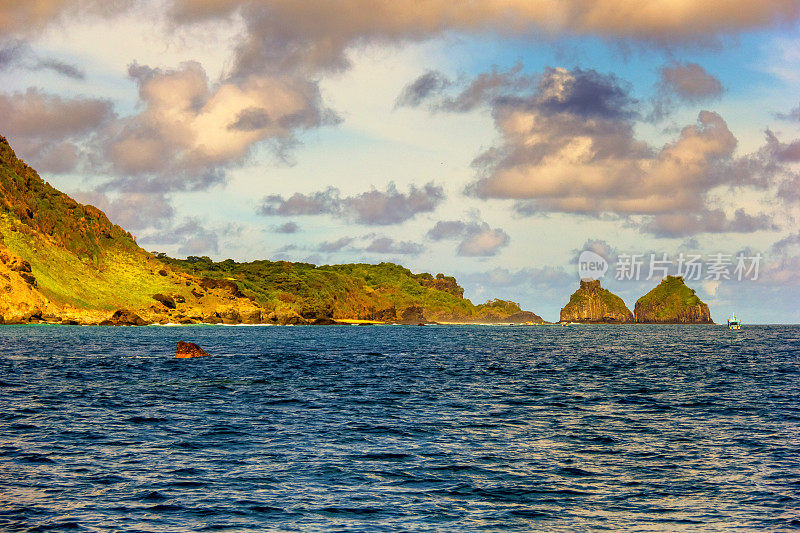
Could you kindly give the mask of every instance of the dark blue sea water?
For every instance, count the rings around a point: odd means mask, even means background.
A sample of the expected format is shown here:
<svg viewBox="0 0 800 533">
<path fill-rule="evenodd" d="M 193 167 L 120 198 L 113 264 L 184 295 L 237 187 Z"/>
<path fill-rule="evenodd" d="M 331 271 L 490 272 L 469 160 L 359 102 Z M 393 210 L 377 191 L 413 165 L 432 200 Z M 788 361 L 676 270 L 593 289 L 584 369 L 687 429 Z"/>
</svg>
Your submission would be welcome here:
<svg viewBox="0 0 800 533">
<path fill-rule="evenodd" d="M 800 528 L 800 327 L 748 327 L 736 333 L 719 326 L 429 327 L 167 327 L 121 328 L 28 326 L 0 328 L 0 529 L 46 531 L 284 531 L 527 530 L 564 531 L 609 530 L 780 531 Z M 173 353 L 178 340 L 196 341 L 216 357 L 177 361 Z"/>
</svg>

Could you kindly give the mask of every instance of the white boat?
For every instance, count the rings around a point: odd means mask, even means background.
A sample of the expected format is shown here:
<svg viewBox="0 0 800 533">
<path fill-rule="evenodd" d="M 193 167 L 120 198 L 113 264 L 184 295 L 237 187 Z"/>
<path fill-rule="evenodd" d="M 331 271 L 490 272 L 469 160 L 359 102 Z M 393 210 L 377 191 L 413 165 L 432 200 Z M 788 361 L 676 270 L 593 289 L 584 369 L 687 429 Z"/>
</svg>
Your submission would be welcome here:
<svg viewBox="0 0 800 533">
<path fill-rule="evenodd" d="M 737 330 L 741 329 L 741 322 L 739 321 L 734 312 L 734 314 L 732 314 L 727 323 L 730 330 Z"/>
</svg>

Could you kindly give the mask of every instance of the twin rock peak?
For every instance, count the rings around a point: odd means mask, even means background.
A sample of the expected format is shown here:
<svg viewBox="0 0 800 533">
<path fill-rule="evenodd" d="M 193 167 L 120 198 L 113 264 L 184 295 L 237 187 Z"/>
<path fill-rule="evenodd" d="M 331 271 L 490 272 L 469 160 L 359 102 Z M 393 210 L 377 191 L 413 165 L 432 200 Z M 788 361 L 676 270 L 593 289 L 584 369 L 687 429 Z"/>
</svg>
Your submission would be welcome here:
<svg viewBox="0 0 800 533">
<path fill-rule="evenodd" d="M 713 324 L 708 306 L 697 297 L 694 290 L 686 286 L 682 276 L 667 276 L 652 290 L 637 300 L 633 314 L 620 297 L 603 288 L 599 280 L 581 280 L 579 289 L 572 294 L 569 301 L 560 313 L 560 322 L 617 324 L 636 323 L 669 324 Z"/>
</svg>

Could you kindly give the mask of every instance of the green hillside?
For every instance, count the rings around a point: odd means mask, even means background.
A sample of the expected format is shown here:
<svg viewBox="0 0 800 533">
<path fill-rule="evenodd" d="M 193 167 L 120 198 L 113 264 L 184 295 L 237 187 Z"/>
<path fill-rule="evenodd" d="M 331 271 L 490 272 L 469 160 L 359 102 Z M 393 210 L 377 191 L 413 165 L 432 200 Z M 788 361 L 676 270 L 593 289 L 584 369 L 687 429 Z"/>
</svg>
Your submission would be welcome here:
<svg viewBox="0 0 800 533">
<path fill-rule="evenodd" d="M 373 320 L 387 320 L 402 319 L 402 310 L 416 306 L 421 307 L 428 320 L 454 320 L 499 321 L 521 311 L 518 305 L 512 302 L 496 300 L 477 306 L 462 297 L 463 291 L 454 278 L 440 274 L 435 277 L 430 274 L 414 274 L 408 269 L 392 263 L 327 265 L 317 266 L 307 263 L 265 260 L 241 263 L 230 260 L 214 262 L 207 258 L 191 257 L 184 261 L 162 256 L 162 261 L 173 267 L 199 276 L 235 280 L 242 290 L 265 308 L 294 312 L 306 318 L 328 317 Z"/>
<path fill-rule="evenodd" d="M 659 284 L 646 294 L 637 300 L 635 307 L 636 321 L 644 323 L 712 323 L 708 306 L 696 295 L 695 291 L 685 284 L 683 277 L 677 276 L 667 276 Z"/>
<path fill-rule="evenodd" d="M 122 228 L 110 222 L 104 213 L 95 207 L 81 204 L 51 186 L 40 177 L 35 170 L 18 158 L 5 138 L 0 135 L 0 244 L 29 263 L 39 292 L 56 304 L 65 304 L 84 309 L 111 310 L 123 307 L 139 308 L 150 304 L 154 293 L 174 289 L 174 283 L 155 273 L 161 265 L 136 244 L 132 236 Z"/>
</svg>

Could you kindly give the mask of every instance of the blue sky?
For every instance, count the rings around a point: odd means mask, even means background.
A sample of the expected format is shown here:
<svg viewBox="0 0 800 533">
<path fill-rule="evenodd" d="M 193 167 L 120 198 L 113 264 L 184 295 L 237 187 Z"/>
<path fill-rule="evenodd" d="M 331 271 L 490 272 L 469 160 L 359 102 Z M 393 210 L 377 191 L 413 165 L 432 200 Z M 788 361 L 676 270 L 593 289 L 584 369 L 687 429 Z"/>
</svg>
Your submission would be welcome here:
<svg viewBox="0 0 800 533">
<path fill-rule="evenodd" d="M 618 292 L 631 307 L 658 279 L 614 280 L 614 259 L 621 254 L 699 254 L 762 255 L 758 280 L 700 279 L 689 282 L 722 322 L 733 309 L 747 322 L 800 322 L 800 177 L 800 2 L 779 0 L 756 3 L 727 0 L 709 6 L 605 0 L 596 3 L 493 0 L 466 5 L 438 0 L 422 3 L 409 1 L 147 0 L 112 3 L 40 0 L 0 5 L 0 129 L 21 156 L 58 188 L 106 211 L 111 219 L 131 230 L 144 247 L 177 256 L 206 255 L 219 259 L 285 259 L 324 263 L 394 261 L 415 270 L 455 274 L 476 302 L 499 296 L 554 320 L 578 282 L 576 258 L 582 250 L 593 249 L 612 263 L 602 283 Z"/>
</svg>

